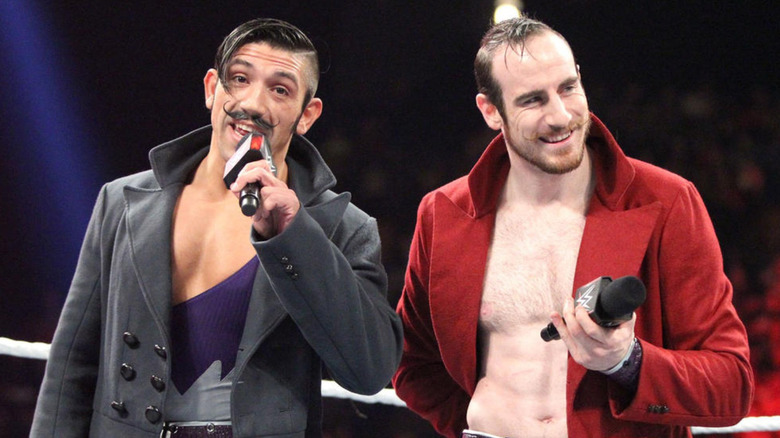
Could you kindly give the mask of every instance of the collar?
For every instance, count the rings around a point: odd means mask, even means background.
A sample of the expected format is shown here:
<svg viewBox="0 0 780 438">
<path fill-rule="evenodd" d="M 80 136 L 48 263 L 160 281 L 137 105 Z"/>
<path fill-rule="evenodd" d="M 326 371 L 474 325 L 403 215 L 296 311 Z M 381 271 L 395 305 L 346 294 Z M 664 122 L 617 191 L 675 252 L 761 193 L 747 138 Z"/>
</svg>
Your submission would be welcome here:
<svg viewBox="0 0 780 438">
<path fill-rule="evenodd" d="M 591 129 L 585 144 L 592 149 L 593 164 L 597 177 L 595 193 L 601 203 L 611 210 L 618 209 L 624 196 L 635 176 L 636 171 L 608 129 L 595 115 L 591 113 Z M 502 133 L 493 139 L 475 165 L 467 176 L 470 201 L 464 210 L 472 217 L 478 218 L 495 211 L 500 190 L 506 182 L 510 165 L 507 149 Z"/>
<path fill-rule="evenodd" d="M 155 147 L 149 152 L 149 159 L 155 178 L 161 188 L 173 184 L 189 182 L 195 169 L 208 153 L 212 130 L 209 124 L 178 138 Z M 292 139 L 285 161 L 289 169 L 288 186 L 295 191 L 303 206 L 307 205 L 321 193 L 335 186 L 337 180 L 315 147 L 305 137 L 295 134 Z"/>
</svg>

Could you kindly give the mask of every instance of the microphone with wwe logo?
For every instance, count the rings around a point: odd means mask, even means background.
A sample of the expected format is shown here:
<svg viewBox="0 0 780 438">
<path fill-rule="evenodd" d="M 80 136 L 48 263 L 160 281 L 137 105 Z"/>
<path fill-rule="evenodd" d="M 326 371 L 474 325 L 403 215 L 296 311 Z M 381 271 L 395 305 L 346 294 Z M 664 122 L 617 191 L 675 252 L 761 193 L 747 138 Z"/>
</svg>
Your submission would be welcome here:
<svg viewBox="0 0 780 438">
<path fill-rule="evenodd" d="M 277 170 L 272 159 L 271 149 L 267 137 L 258 133 L 249 133 L 242 138 L 239 142 L 236 151 L 226 164 L 223 179 L 228 189 L 232 183 L 236 180 L 239 173 L 247 163 L 264 159 L 267 161 L 274 176 L 277 176 Z M 245 216 L 253 216 L 259 205 L 259 196 L 260 184 L 256 183 L 249 183 L 242 190 L 240 194 L 239 201 L 242 212 Z"/>
<path fill-rule="evenodd" d="M 581 287 L 575 293 L 575 304 L 586 309 L 592 320 L 602 327 L 614 327 L 626 321 L 630 320 L 635 309 L 639 307 L 646 299 L 646 288 L 640 279 L 634 276 L 626 276 L 618 278 L 613 281 L 611 277 L 600 277 Z M 542 339 L 547 342 L 561 338 L 554 324 L 550 323 L 541 332 Z"/>
</svg>

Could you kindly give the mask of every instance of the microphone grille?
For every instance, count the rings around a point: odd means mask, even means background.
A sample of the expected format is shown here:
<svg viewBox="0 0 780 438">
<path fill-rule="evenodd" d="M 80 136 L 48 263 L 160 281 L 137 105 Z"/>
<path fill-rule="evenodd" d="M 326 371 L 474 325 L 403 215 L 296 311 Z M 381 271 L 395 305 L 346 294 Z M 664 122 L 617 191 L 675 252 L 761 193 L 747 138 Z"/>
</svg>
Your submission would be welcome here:
<svg viewBox="0 0 780 438">
<path fill-rule="evenodd" d="M 646 295 L 646 290 L 645 286 L 641 280 L 634 276 L 625 276 L 616 279 L 606 286 L 599 299 L 600 305 L 606 316 L 612 317 L 616 318 L 631 313 L 645 301 Z"/>
</svg>

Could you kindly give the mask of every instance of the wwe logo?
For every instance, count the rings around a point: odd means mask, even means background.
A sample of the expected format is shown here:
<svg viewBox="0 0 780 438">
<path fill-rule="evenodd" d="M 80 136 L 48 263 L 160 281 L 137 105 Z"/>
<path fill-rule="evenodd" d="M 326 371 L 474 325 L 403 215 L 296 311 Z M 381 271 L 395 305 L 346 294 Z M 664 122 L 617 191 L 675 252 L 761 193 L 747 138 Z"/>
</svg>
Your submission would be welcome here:
<svg viewBox="0 0 780 438">
<path fill-rule="evenodd" d="M 595 297 L 593 293 L 596 288 L 597 288 L 598 284 L 597 282 L 593 282 L 588 285 L 576 299 L 576 302 L 587 310 L 592 312 L 593 308 L 590 304 Z"/>
</svg>

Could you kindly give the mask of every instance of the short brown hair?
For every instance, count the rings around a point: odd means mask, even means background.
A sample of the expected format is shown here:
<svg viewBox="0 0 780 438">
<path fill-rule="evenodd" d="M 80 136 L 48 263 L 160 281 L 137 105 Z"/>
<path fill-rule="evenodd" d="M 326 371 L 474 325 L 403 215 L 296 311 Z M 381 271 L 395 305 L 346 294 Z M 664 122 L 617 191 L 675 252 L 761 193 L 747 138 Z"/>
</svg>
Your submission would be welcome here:
<svg viewBox="0 0 780 438">
<path fill-rule="evenodd" d="M 500 115 L 505 119 L 505 110 L 503 102 L 502 90 L 492 74 L 492 61 L 498 48 L 504 46 L 508 49 L 516 50 L 518 46 L 521 54 L 528 38 L 547 32 L 552 32 L 562 37 L 559 33 L 543 22 L 524 16 L 501 21 L 495 24 L 487 31 L 483 37 L 474 62 L 474 70 L 478 92 L 484 94 L 498 110 Z"/>
</svg>

